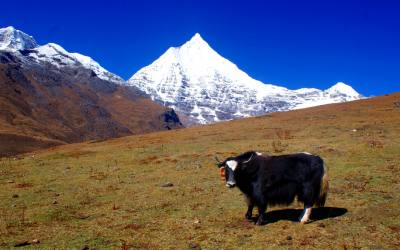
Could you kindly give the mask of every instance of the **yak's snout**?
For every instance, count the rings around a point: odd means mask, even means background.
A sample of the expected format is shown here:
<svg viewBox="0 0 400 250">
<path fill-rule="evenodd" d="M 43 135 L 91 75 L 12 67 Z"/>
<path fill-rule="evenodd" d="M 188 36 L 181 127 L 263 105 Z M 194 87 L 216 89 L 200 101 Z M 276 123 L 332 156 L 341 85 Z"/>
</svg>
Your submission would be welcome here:
<svg viewBox="0 0 400 250">
<path fill-rule="evenodd" d="M 226 181 L 226 185 L 228 188 L 232 188 L 235 187 L 236 183 L 229 181 L 227 183 Z"/>
</svg>

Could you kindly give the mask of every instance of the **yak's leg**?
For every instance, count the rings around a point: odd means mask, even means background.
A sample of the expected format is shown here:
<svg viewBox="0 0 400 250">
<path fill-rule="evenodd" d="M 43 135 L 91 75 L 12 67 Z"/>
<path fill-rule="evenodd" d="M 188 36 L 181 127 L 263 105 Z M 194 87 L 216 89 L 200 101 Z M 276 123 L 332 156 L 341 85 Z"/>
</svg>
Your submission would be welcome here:
<svg viewBox="0 0 400 250">
<path fill-rule="evenodd" d="M 252 220 L 252 214 L 254 206 L 254 204 L 252 200 L 247 196 L 244 198 L 246 198 L 246 202 L 248 206 L 247 213 L 246 211 L 245 218 L 248 220 Z"/>
<path fill-rule="evenodd" d="M 258 219 L 256 223 L 256 225 L 263 225 L 266 221 L 266 215 L 265 210 L 266 212 L 267 205 L 261 204 L 263 205 L 258 205 L 258 209 L 259 215 Z"/>
<path fill-rule="evenodd" d="M 310 215 L 312 210 L 313 202 L 314 199 L 313 198 L 314 193 L 311 185 L 305 185 L 303 189 L 304 208 L 304 210 L 301 217 L 300 218 L 300 223 L 303 224 L 307 223 L 309 220 Z"/>
<path fill-rule="evenodd" d="M 305 204 L 304 209 L 304 210 L 300 219 L 300 223 L 303 224 L 307 223 L 309 221 L 309 217 L 311 213 L 312 207 L 313 206 L 306 206 Z"/>
</svg>

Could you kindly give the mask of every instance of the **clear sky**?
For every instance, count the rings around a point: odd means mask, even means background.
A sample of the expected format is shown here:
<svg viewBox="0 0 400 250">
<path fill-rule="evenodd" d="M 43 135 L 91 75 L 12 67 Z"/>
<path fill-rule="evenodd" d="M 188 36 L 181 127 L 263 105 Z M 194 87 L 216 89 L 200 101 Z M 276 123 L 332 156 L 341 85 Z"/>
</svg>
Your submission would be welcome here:
<svg viewBox="0 0 400 250">
<path fill-rule="evenodd" d="M 214 0 L 130 1 L 126 0 L 96 1 L 38 1 L 20 0 L 16 1 L 1 1 L 0 6 L 0 27 L 13 26 L 31 35 L 41 44 L 52 42 L 59 44 L 71 52 L 78 52 L 92 57 L 108 70 L 127 79 L 138 70 L 154 61 L 170 46 L 178 46 L 190 39 L 197 31 L 220 54 L 233 62 L 255 79 L 293 89 L 304 87 L 314 87 L 325 89 L 339 81 L 347 82 L 364 95 L 379 95 L 400 91 L 400 1 L 391 0 L 300 0 L 261 1 L 243 0 Z"/>
</svg>

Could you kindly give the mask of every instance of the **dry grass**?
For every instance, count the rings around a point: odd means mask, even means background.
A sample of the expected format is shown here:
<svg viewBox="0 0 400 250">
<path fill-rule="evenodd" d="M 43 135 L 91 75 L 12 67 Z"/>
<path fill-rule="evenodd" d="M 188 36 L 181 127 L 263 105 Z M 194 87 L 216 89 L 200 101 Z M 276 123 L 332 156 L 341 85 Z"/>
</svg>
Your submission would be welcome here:
<svg viewBox="0 0 400 250">
<path fill-rule="evenodd" d="M 71 144 L 25 155 L 20 159 L 3 158 L 0 167 L 0 248 L 10 248 L 19 242 L 39 239 L 40 243 L 29 247 L 45 249 L 81 249 L 85 247 L 101 249 L 267 249 L 296 249 L 301 247 L 319 249 L 398 249 L 400 245 L 400 214 L 399 210 L 400 174 L 400 109 L 394 104 L 400 100 L 400 94 L 343 104 L 331 105 L 200 127 L 128 137 L 92 143 Z M 331 186 L 326 209 L 314 210 L 312 223 L 303 226 L 294 221 L 301 211 L 298 203 L 290 207 L 272 208 L 268 214 L 270 223 L 260 228 L 244 220 L 245 204 L 240 191 L 226 189 L 220 179 L 213 157 L 216 153 L 222 158 L 250 149 L 273 153 L 284 153 L 306 151 L 321 155 L 329 166 Z M 160 187 L 170 181 L 174 186 Z"/>
</svg>

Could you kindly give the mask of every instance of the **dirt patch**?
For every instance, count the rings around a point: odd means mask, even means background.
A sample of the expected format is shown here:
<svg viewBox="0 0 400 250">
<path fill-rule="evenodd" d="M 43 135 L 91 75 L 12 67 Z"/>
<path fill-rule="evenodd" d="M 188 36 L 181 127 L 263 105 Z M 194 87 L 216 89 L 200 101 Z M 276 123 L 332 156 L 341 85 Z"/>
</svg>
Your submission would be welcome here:
<svg viewBox="0 0 400 250">
<path fill-rule="evenodd" d="M 80 158 L 78 157 L 84 156 L 95 153 L 92 151 L 88 151 L 75 149 L 75 150 L 67 152 L 65 155 L 69 157 Z"/>
<path fill-rule="evenodd" d="M 158 160 L 159 158 L 158 156 L 154 155 L 152 156 L 150 156 L 140 160 L 139 161 L 140 164 L 148 164 L 153 162 L 154 161 Z"/>
<path fill-rule="evenodd" d="M 129 224 L 124 227 L 124 229 L 128 229 L 136 231 L 142 228 L 142 227 L 141 225 L 132 223 L 133 224 Z"/>
<path fill-rule="evenodd" d="M 18 183 L 20 184 L 16 184 L 15 187 L 16 188 L 29 188 L 33 187 L 33 184 L 29 183 Z"/>
</svg>

